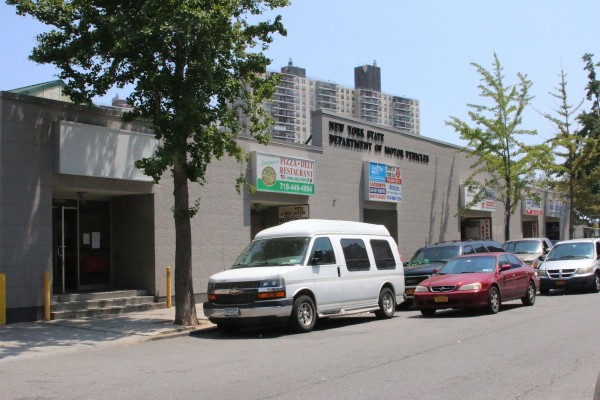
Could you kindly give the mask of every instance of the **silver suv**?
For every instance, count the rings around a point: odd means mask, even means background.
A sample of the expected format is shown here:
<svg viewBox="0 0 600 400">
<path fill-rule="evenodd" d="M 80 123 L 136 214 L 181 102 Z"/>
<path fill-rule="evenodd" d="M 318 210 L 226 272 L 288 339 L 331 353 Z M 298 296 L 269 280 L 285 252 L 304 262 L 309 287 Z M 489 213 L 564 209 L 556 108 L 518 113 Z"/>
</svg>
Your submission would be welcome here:
<svg viewBox="0 0 600 400">
<path fill-rule="evenodd" d="M 547 238 L 526 238 L 522 239 L 505 241 L 502 246 L 505 251 L 513 254 L 526 264 L 536 269 L 539 264 L 539 257 L 542 255 L 548 254 L 553 245 L 551 241 Z"/>
<path fill-rule="evenodd" d="M 596 293 L 600 292 L 600 239 L 577 239 L 558 242 L 550 251 L 546 257 L 542 256 L 543 260 L 538 270 L 538 275 L 540 279 L 540 294 L 548 294 L 551 289 L 586 289 Z"/>
</svg>

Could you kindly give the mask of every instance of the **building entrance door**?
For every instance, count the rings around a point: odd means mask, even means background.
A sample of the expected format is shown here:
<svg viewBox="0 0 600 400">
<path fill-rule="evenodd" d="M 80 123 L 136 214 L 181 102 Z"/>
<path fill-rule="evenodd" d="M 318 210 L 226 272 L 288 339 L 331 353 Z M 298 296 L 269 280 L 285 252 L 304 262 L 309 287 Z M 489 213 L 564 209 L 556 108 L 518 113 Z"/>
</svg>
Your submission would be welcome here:
<svg viewBox="0 0 600 400">
<path fill-rule="evenodd" d="M 109 289 L 111 285 L 111 244 L 110 201 L 81 201 L 69 199 L 54 199 L 53 207 L 53 293 L 62 293 L 87 290 Z"/>
<path fill-rule="evenodd" d="M 78 235 L 78 209 L 76 200 L 65 200 L 61 202 L 56 202 L 53 206 L 53 289 L 54 293 L 63 293 L 77 289 L 78 277 L 78 252 L 79 252 L 77 239 Z"/>
</svg>

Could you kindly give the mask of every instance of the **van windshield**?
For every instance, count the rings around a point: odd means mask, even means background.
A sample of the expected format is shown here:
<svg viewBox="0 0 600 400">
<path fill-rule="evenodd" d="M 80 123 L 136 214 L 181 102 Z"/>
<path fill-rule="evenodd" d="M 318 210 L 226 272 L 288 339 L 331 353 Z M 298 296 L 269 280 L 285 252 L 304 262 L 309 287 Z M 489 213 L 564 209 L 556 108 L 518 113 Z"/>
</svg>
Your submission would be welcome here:
<svg viewBox="0 0 600 400">
<path fill-rule="evenodd" d="M 299 265 L 303 263 L 307 250 L 311 238 L 305 237 L 286 237 L 282 238 L 272 238 L 252 241 L 240 255 L 231 268 L 241 268 L 263 266 L 276 266 Z"/>
<path fill-rule="evenodd" d="M 541 242 L 537 241 L 526 240 L 524 241 L 518 241 L 508 242 L 504 243 L 503 247 L 505 251 L 510 252 L 516 254 L 531 254 L 542 253 Z"/>
<path fill-rule="evenodd" d="M 552 248 L 545 261 L 559 260 L 566 259 L 592 259 L 594 256 L 594 248 L 593 243 L 565 243 L 556 245 Z"/>
</svg>

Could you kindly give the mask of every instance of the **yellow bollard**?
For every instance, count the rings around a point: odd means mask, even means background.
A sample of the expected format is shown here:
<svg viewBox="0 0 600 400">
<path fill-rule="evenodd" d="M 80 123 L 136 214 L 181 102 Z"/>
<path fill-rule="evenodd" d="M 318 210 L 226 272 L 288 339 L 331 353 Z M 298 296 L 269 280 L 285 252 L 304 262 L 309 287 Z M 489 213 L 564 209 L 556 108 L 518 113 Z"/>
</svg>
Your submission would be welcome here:
<svg viewBox="0 0 600 400">
<path fill-rule="evenodd" d="M 50 284 L 51 286 L 50 272 L 45 272 L 44 275 L 44 306 L 45 310 L 44 315 L 45 320 L 48 321 L 51 319 L 51 297 Z"/>
<path fill-rule="evenodd" d="M 171 309 L 172 305 L 172 301 L 171 296 L 172 298 L 171 285 L 171 268 L 169 265 L 166 269 L 166 286 L 167 284 L 166 291 L 166 307 Z"/>
<path fill-rule="evenodd" d="M 0 273 L 0 325 L 5 325 L 6 323 L 6 274 L 4 273 Z"/>
</svg>

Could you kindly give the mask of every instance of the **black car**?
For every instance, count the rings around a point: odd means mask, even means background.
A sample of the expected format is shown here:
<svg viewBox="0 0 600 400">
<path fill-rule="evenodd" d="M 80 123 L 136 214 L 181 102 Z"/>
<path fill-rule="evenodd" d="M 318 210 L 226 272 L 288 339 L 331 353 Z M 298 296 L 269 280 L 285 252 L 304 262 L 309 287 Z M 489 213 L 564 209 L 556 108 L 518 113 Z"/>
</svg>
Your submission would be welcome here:
<svg viewBox="0 0 600 400">
<path fill-rule="evenodd" d="M 409 261 L 404 264 L 405 290 L 408 300 L 412 301 L 415 288 L 419 283 L 433 275 L 435 270 L 443 266 L 447 261 L 456 256 L 476 253 L 497 252 L 502 252 L 504 251 L 500 243 L 490 240 L 470 241 L 453 241 L 437 243 L 428 245 L 418 250 Z"/>
</svg>

